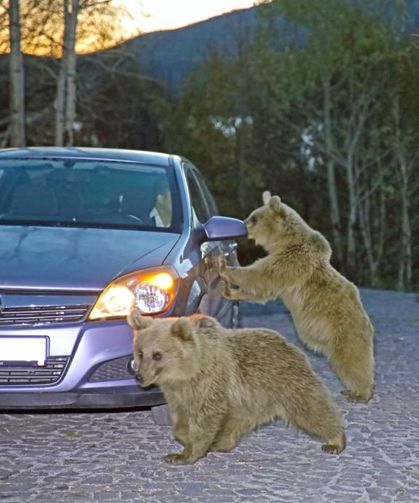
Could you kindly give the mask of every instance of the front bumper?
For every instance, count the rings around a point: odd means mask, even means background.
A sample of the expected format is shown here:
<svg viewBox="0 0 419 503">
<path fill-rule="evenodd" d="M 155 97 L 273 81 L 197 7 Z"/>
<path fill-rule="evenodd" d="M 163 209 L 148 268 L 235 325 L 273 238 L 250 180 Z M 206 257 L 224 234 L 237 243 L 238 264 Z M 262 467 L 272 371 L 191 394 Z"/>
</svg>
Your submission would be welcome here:
<svg viewBox="0 0 419 503">
<path fill-rule="evenodd" d="M 164 403 L 163 395 L 157 387 L 141 388 L 130 371 L 129 364 L 132 357 L 132 331 L 125 321 L 116 320 L 103 322 L 89 322 L 31 327 L 0 327 L 0 337 L 46 337 L 48 341 L 48 365 L 43 367 L 21 368 L 10 368 L 0 365 L 0 410 L 29 409 L 58 409 L 91 408 L 100 409 L 159 405 Z M 64 367 L 56 381 L 52 382 L 52 375 L 59 366 Z M 45 372 L 51 380 L 48 384 Z"/>
<path fill-rule="evenodd" d="M 0 409 L 5 410 L 65 409 L 103 409 L 124 408 L 146 406 L 144 407 L 156 406 L 165 403 L 163 396 L 159 389 L 155 387 L 139 392 L 138 386 L 128 386 L 115 389 L 105 389 L 93 391 L 53 392 L 38 391 L 36 392 L 6 392 L 0 391 Z"/>
</svg>

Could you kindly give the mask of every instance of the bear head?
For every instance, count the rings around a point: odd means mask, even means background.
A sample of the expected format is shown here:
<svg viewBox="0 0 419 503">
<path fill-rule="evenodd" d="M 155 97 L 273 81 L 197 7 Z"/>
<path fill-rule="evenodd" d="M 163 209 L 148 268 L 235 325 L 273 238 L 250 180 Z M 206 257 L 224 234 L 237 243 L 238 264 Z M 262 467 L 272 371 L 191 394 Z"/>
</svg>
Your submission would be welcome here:
<svg viewBox="0 0 419 503">
<path fill-rule="evenodd" d="M 256 209 L 246 218 L 245 222 L 248 233 L 248 238 L 254 240 L 256 244 L 263 246 L 268 251 L 279 242 L 284 242 L 295 236 L 296 227 L 302 226 L 303 222 L 296 212 L 282 202 L 278 195 L 271 196 L 269 192 L 264 192 L 263 197 L 264 205 Z"/>
<path fill-rule="evenodd" d="M 129 324 L 133 329 L 134 336 L 133 341 L 133 352 L 137 379 L 143 387 L 168 383 L 190 379 L 198 370 L 197 366 L 199 361 L 200 349 L 199 339 L 194 332 L 194 323 L 187 318 L 162 318 L 158 319 L 142 316 L 138 310 L 134 309 L 127 318 Z"/>
<path fill-rule="evenodd" d="M 268 252 L 286 248 L 290 246 L 300 246 L 305 243 L 312 252 L 323 259 L 330 260 L 331 254 L 331 249 L 329 244 L 325 238 L 321 234 L 310 227 L 295 210 L 282 202 L 278 195 L 271 196 L 270 191 L 265 191 L 262 196 L 264 205 L 254 210 L 245 221 L 248 232 L 248 238 L 254 240 L 256 244 L 261 245 Z"/>
</svg>

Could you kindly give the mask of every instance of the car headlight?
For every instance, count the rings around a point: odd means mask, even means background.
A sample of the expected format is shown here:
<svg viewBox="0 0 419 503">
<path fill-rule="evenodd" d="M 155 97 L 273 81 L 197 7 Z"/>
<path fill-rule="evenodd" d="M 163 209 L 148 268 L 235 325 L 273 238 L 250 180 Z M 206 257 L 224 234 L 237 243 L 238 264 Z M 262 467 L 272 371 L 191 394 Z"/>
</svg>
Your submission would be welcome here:
<svg viewBox="0 0 419 503">
<path fill-rule="evenodd" d="M 109 318 L 115 318 L 124 317 L 128 315 L 134 305 L 144 314 L 157 314 L 167 310 L 173 300 L 177 284 L 177 276 L 173 270 L 168 268 L 160 268 L 136 272 L 119 278 L 107 286 L 97 300 L 88 317 L 89 320 L 99 320 Z"/>
</svg>

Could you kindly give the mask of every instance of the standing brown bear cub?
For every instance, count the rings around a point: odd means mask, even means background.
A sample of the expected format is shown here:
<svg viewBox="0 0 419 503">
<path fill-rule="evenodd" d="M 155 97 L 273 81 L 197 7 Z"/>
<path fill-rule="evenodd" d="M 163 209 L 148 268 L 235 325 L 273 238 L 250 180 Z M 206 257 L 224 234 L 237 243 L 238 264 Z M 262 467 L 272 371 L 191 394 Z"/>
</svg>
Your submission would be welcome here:
<svg viewBox="0 0 419 503">
<path fill-rule="evenodd" d="M 158 385 L 165 396 L 173 422 L 173 434 L 185 449 L 180 453 L 169 454 L 163 459 L 172 464 L 190 464 L 205 456 L 209 451 L 229 451 L 234 448 L 241 437 L 256 427 L 279 417 L 286 422 L 324 440 L 323 450 L 333 454 L 341 452 L 345 446 L 345 438 L 340 417 L 325 387 L 314 373 L 304 354 L 274 331 L 265 329 L 225 329 L 213 318 L 197 315 L 187 318 L 154 319 L 141 316 L 135 309 L 128 318 L 128 322 L 134 329 L 134 356 L 139 379 L 143 386 Z"/>
<path fill-rule="evenodd" d="M 249 237 L 266 250 L 267 256 L 246 267 L 227 267 L 223 260 L 220 264 L 220 275 L 224 282 L 224 294 L 228 299 L 262 301 L 280 297 L 291 312 L 298 334 L 308 347 L 324 353 L 347 388 L 344 392 L 352 401 L 368 401 L 373 395 L 374 358 L 373 353 L 373 327 L 362 305 L 357 287 L 330 265 L 331 251 L 329 243 L 320 233 L 312 229 L 292 208 L 282 203 L 280 197 L 264 193 L 265 205 L 253 211 L 245 221 Z"/>
</svg>

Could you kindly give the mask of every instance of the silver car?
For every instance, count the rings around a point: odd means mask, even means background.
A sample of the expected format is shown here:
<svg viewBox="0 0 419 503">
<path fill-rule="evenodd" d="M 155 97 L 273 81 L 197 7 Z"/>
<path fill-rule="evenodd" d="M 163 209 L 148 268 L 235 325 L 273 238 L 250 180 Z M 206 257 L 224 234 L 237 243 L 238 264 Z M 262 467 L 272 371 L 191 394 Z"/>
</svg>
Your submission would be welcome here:
<svg viewBox="0 0 419 503">
<path fill-rule="evenodd" d="M 0 409 L 10 409 L 154 406 L 165 403 L 159 388 L 141 388 L 136 381 L 132 367 L 132 333 L 125 317 L 134 303 L 146 316 L 176 316 L 202 312 L 214 316 L 226 326 L 236 325 L 238 316 L 238 306 L 223 299 L 218 289 L 217 260 L 221 253 L 232 264 L 237 264 L 235 238 L 246 235 L 245 225 L 239 220 L 217 216 L 217 208 L 201 174 L 191 162 L 179 156 L 139 151 L 81 148 L 30 148 L 0 150 Z"/>
</svg>

